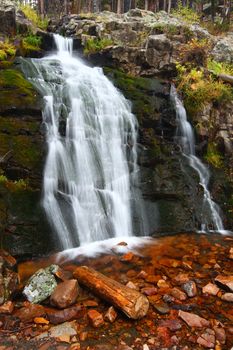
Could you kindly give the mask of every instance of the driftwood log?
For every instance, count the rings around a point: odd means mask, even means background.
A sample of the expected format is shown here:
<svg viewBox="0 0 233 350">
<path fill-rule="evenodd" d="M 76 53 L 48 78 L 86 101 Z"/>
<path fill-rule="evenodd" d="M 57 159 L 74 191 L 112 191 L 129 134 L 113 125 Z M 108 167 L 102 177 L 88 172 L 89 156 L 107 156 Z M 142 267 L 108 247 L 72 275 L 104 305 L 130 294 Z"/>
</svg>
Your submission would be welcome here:
<svg viewBox="0 0 233 350">
<path fill-rule="evenodd" d="M 233 76 L 225 74 L 217 74 L 213 71 L 212 70 L 208 70 L 209 73 L 214 74 L 219 80 L 223 80 L 222 81 L 227 83 L 233 85 Z"/>
<path fill-rule="evenodd" d="M 91 268 L 84 266 L 82 266 L 77 268 L 74 272 L 74 277 L 78 279 L 78 282 L 88 288 L 104 300 L 108 302 L 116 307 L 126 314 L 129 318 L 136 319 L 140 319 L 146 315 L 149 307 L 149 302 L 146 296 L 135 290 L 127 287 L 116 281 L 96 271 Z"/>
</svg>

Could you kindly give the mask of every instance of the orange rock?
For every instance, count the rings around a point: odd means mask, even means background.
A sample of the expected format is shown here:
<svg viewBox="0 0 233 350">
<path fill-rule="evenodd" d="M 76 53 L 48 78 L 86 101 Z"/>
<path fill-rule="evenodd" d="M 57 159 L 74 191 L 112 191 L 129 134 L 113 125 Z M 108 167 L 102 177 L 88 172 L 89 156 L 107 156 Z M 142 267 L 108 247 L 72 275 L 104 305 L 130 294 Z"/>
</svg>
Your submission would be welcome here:
<svg viewBox="0 0 233 350">
<path fill-rule="evenodd" d="M 131 252 L 128 253 L 122 256 L 120 260 L 124 262 L 128 262 L 132 260 L 134 256 L 135 255 Z"/>
<path fill-rule="evenodd" d="M 62 269 L 59 267 L 57 271 L 55 272 L 55 276 L 61 280 L 64 281 L 72 279 L 73 275 L 71 271 L 67 271 Z"/>
<path fill-rule="evenodd" d="M 187 299 L 187 295 L 184 292 L 177 288 L 173 288 L 170 292 L 171 295 L 175 298 L 181 301 L 183 301 Z"/>
<path fill-rule="evenodd" d="M 34 318 L 44 316 L 45 314 L 45 310 L 43 306 L 36 304 L 30 304 L 26 307 L 24 307 L 16 311 L 15 316 L 19 318 L 22 322 L 29 322 L 34 320 Z"/>
<path fill-rule="evenodd" d="M 42 317 L 35 317 L 34 319 L 34 323 L 39 324 L 49 324 L 49 321 Z"/>
<path fill-rule="evenodd" d="M 0 307 L 0 314 L 11 314 L 13 312 L 14 308 L 14 304 L 10 301 L 6 302 L 2 305 Z"/>
<path fill-rule="evenodd" d="M 233 275 L 229 276 L 219 275 L 215 278 L 215 282 L 221 286 L 221 288 L 226 289 L 232 291 L 233 291 Z"/>
<path fill-rule="evenodd" d="M 104 314 L 104 319 L 110 322 L 111 323 L 112 323 L 116 320 L 117 316 L 117 312 L 115 310 L 113 306 L 111 306 L 107 311 L 105 315 Z"/>
<path fill-rule="evenodd" d="M 85 308 L 79 305 L 78 305 L 62 310 L 52 310 L 46 309 L 46 311 L 49 321 L 54 324 L 58 324 L 75 319 L 81 318 L 84 316 L 85 312 Z"/>
<path fill-rule="evenodd" d="M 73 279 L 72 280 L 68 280 L 61 283 L 56 287 L 52 294 L 50 298 L 50 301 L 51 305 L 55 306 L 61 309 L 67 308 L 68 307 L 75 303 L 76 300 L 78 295 L 79 290 L 78 288 L 78 284 L 77 280 Z"/>
<path fill-rule="evenodd" d="M 85 332 L 81 332 L 79 337 L 80 339 L 80 341 L 85 341 L 86 340 L 88 336 L 88 332 L 84 331 Z"/>
<path fill-rule="evenodd" d="M 104 324 L 104 320 L 102 314 L 101 314 L 95 310 L 89 310 L 88 313 L 88 317 L 93 327 L 97 328 L 103 325 Z"/>
<path fill-rule="evenodd" d="M 97 307 L 98 306 L 98 302 L 93 300 L 85 300 L 83 303 L 84 306 L 87 307 Z"/>
<path fill-rule="evenodd" d="M 220 289 L 215 285 L 211 283 L 208 283 L 207 285 L 202 288 L 202 292 L 205 294 L 206 294 L 215 295 L 213 296 L 217 295 Z"/>
<path fill-rule="evenodd" d="M 210 322 L 203 318 L 197 315 L 192 313 L 186 312 L 179 310 L 178 316 L 184 320 L 190 327 L 197 327 L 201 328 L 204 327 L 208 327 L 210 324 Z"/>
</svg>

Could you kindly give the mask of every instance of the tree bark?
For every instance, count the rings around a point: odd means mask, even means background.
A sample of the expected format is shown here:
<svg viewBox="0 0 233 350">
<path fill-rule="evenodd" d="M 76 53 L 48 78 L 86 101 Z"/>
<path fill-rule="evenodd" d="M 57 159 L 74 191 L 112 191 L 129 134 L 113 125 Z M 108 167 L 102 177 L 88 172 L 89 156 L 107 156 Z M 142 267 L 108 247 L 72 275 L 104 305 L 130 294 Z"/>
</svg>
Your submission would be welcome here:
<svg viewBox="0 0 233 350">
<path fill-rule="evenodd" d="M 120 14 L 121 12 L 121 3 L 122 1 L 121 0 L 117 0 L 117 14 Z"/>
<path fill-rule="evenodd" d="M 76 269 L 73 274 L 80 284 L 82 284 L 87 287 L 104 300 L 108 302 L 116 307 L 126 314 L 129 318 L 136 319 L 140 319 L 146 315 L 149 307 L 149 303 L 148 299 L 144 295 L 137 291 L 129 288 L 110 278 L 96 271 L 91 268 L 85 266 L 81 266 Z"/>
<path fill-rule="evenodd" d="M 145 10 L 148 10 L 148 0 L 145 0 Z"/>
</svg>

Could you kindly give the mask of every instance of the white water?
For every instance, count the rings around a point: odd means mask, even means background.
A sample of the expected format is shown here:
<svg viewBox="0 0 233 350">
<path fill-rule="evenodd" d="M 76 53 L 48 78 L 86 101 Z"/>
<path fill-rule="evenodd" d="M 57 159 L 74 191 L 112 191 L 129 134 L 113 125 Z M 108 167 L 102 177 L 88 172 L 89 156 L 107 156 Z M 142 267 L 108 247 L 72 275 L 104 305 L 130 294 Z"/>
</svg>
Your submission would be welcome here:
<svg viewBox="0 0 233 350">
<path fill-rule="evenodd" d="M 44 125 L 46 129 L 47 137 L 48 153 L 44 173 L 44 190 L 43 205 L 51 224 L 55 230 L 60 241 L 61 248 L 66 249 L 113 237 L 128 237 L 133 234 L 132 217 L 132 202 L 137 200 L 133 198 L 134 188 L 137 181 L 137 155 L 136 151 L 137 129 L 137 122 L 131 111 L 131 105 L 104 75 L 101 68 L 91 68 L 72 55 L 72 40 L 55 35 L 57 50 L 56 54 L 38 60 L 32 59 L 31 75 L 30 79 L 37 87 L 44 96 L 45 106 L 43 114 Z M 62 121 L 64 126 L 62 134 L 61 129 Z"/>
<path fill-rule="evenodd" d="M 176 137 L 182 148 L 183 154 L 188 160 L 191 167 L 198 173 L 201 185 L 203 189 L 203 199 L 202 208 L 202 216 L 201 231 L 208 231 L 212 230 L 217 231 L 221 233 L 228 233 L 224 229 L 222 221 L 220 214 L 220 210 L 217 204 L 211 199 L 211 195 L 208 189 L 208 186 L 210 178 L 210 174 L 208 169 L 202 162 L 195 154 L 195 139 L 193 130 L 191 125 L 188 121 L 186 111 L 182 103 L 177 94 L 176 90 L 173 85 L 171 88 L 171 96 L 175 104 L 176 112 L 177 124 L 177 128 Z"/>
</svg>

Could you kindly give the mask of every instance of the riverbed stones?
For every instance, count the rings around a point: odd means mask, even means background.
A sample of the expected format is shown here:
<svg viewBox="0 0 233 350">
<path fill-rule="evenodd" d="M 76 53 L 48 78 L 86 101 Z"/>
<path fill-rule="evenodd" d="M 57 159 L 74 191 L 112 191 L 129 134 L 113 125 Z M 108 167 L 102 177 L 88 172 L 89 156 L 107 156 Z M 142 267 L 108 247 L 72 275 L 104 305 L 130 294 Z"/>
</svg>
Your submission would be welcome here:
<svg viewBox="0 0 233 350">
<path fill-rule="evenodd" d="M 220 287 L 229 291 L 232 291 L 233 293 L 233 275 L 226 276 L 222 275 L 218 275 L 215 279 L 215 281 Z"/>
<path fill-rule="evenodd" d="M 104 314 L 104 319 L 110 322 L 111 323 L 112 323 L 116 320 L 117 316 L 117 312 L 115 310 L 113 306 L 111 306 L 107 311 L 105 315 Z"/>
<path fill-rule="evenodd" d="M 52 265 L 48 267 L 47 268 L 38 270 L 35 274 L 31 276 L 31 277 L 27 283 L 23 291 L 24 296 L 28 299 L 27 300 L 33 303 L 39 303 L 43 301 L 49 297 L 53 292 L 57 285 L 56 278 L 55 280 L 54 273 L 57 271 L 58 267 L 57 265 Z"/>
<path fill-rule="evenodd" d="M 199 327 L 197 328 L 208 327 L 210 324 L 211 323 L 207 320 L 197 315 L 192 313 L 186 312 L 179 310 L 178 316 L 184 320 L 190 327 Z"/>
<path fill-rule="evenodd" d="M 193 281 L 188 281 L 182 285 L 182 288 L 190 298 L 196 296 L 197 294 L 197 290 L 196 283 Z"/>
<path fill-rule="evenodd" d="M 202 288 L 202 291 L 204 294 L 215 295 L 213 296 L 217 295 L 220 290 L 216 285 L 212 283 L 209 283 Z"/>
<path fill-rule="evenodd" d="M 47 314 L 49 321 L 53 324 L 60 324 L 64 322 L 72 320 L 81 318 L 83 317 L 85 313 L 85 309 L 81 306 L 80 305 L 76 305 L 62 310 L 47 310 Z"/>
<path fill-rule="evenodd" d="M 63 309 L 68 307 L 75 303 L 76 300 L 78 296 L 79 290 L 78 281 L 74 279 L 70 280 L 68 280 L 63 282 L 56 286 L 50 298 L 50 304 L 60 309 Z"/>
<path fill-rule="evenodd" d="M 30 303 L 26 306 L 16 311 L 15 316 L 16 316 L 23 322 L 29 322 L 33 321 L 35 317 L 40 317 L 45 315 L 45 310 L 43 306 L 35 304 L 30 304 Z"/>
<path fill-rule="evenodd" d="M 87 316 L 88 314 L 88 317 L 92 326 L 96 328 L 101 327 L 104 323 L 103 315 L 97 311 L 93 309 L 91 310 L 89 310 Z"/>
</svg>

